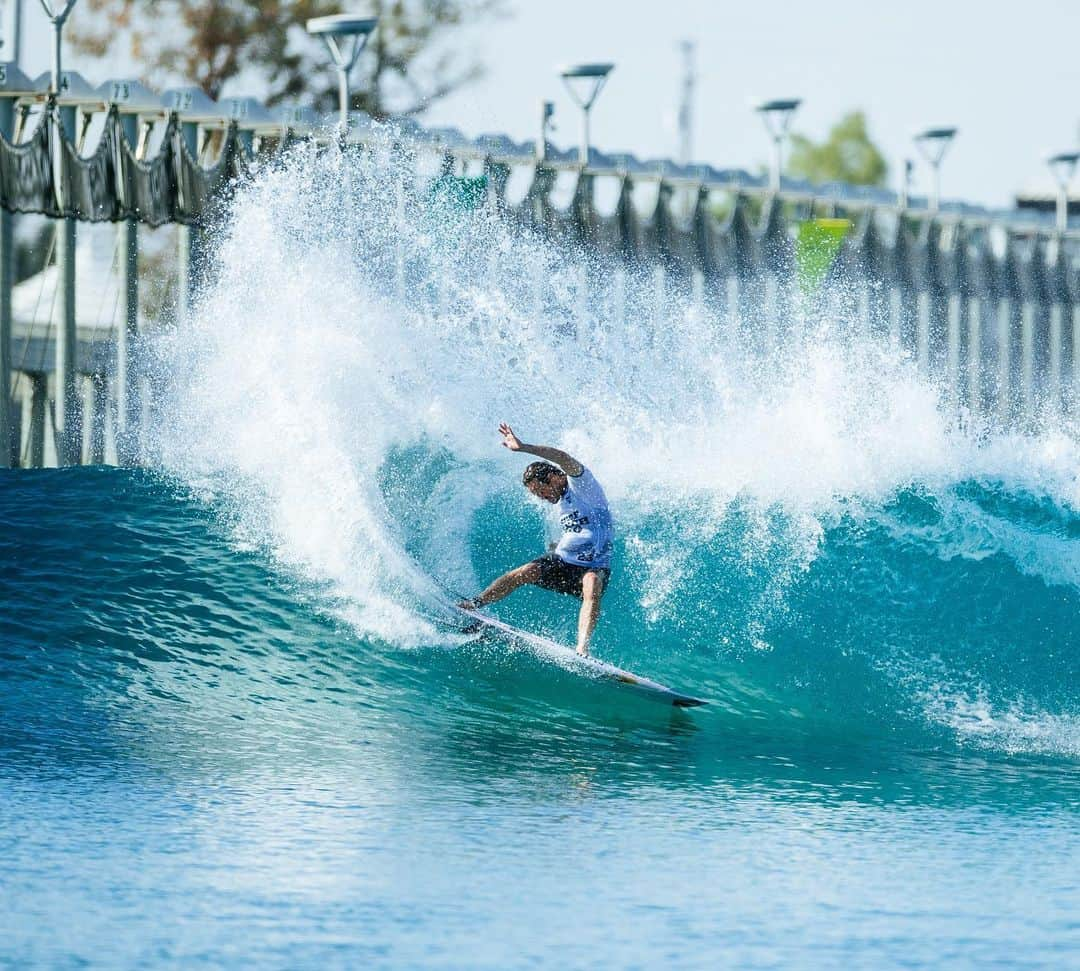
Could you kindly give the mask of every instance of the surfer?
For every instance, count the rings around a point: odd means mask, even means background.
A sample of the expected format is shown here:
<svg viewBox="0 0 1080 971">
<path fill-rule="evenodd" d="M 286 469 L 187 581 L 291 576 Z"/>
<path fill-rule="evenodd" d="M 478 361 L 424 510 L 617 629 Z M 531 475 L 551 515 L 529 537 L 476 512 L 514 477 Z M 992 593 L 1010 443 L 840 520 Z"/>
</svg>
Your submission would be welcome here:
<svg viewBox="0 0 1080 971">
<path fill-rule="evenodd" d="M 563 535 L 553 550 L 508 572 L 494 581 L 479 596 L 458 605 L 465 609 L 472 609 L 499 601 L 521 586 L 529 584 L 582 599 L 578 621 L 577 653 L 587 657 L 589 642 L 599 616 L 600 602 L 609 579 L 612 541 L 612 522 L 605 494 L 592 473 L 575 458 L 556 448 L 522 443 L 507 423 L 499 425 L 503 445 L 512 451 L 534 455 L 543 461 L 532 462 L 523 472 L 523 485 L 535 496 L 557 506 Z"/>
</svg>

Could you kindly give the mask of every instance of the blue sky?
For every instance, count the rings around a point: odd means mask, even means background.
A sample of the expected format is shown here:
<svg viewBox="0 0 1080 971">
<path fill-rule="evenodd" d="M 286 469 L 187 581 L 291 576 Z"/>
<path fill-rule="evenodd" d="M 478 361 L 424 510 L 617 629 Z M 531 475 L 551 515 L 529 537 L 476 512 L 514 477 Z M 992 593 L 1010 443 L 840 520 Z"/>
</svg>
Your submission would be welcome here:
<svg viewBox="0 0 1080 971">
<path fill-rule="evenodd" d="M 819 138 L 844 111 L 864 108 L 875 139 L 887 154 L 895 177 L 901 158 L 914 154 L 909 135 L 920 127 L 949 124 L 962 130 L 943 167 L 943 196 L 1007 206 L 1018 187 L 1044 178 L 1046 154 L 1077 147 L 1080 110 L 1080 5 L 1073 0 L 1029 0 L 1022 4 L 972 4 L 946 0 L 907 0 L 902 5 L 853 0 L 732 4 L 699 0 L 667 0 L 663 5 L 611 0 L 515 0 L 509 18 L 471 30 L 459 40 L 487 64 L 486 78 L 438 104 L 425 118 L 430 123 L 456 125 L 469 133 L 504 131 L 519 139 L 534 136 L 541 97 L 557 102 L 557 143 L 576 144 L 578 117 L 554 71 L 562 62 L 608 60 L 618 64 L 594 111 L 593 143 L 602 149 L 630 151 L 642 157 L 673 156 L 678 148 L 674 121 L 681 81 L 679 40 L 696 40 L 698 72 L 694 150 L 697 160 L 720 166 L 756 167 L 770 154 L 761 123 L 748 108 L 752 98 L 801 96 L 805 101 L 793 128 Z M 46 70 L 51 53 L 40 4 L 26 0 L 27 29 L 22 63 L 29 74 Z M 116 72 L 71 61 L 94 81 Z M 915 190 L 925 190 L 927 181 L 920 167 Z"/>
</svg>

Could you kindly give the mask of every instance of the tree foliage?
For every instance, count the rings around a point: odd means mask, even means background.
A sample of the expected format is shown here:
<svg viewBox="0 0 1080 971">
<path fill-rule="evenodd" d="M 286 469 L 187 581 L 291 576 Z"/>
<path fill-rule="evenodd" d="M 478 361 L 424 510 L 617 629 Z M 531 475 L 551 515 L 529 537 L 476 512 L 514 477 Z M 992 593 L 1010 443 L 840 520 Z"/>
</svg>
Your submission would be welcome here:
<svg viewBox="0 0 1080 971">
<path fill-rule="evenodd" d="M 308 36 L 304 25 L 309 18 L 341 12 L 340 0 L 83 0 L 90 15 L 72 22 L 71 42 L 84 54 L 103 59 L 125 52 L 142 68 L 146 76 L 158 85 L 195 83 L 216 100 L 230 81 L 244 82 L 268 104 L 301 99 L 327 111 L 336 105 L 336 78 L 321 40 Z M 362 14 L 379 17 L 379 25 L 353 73 L 352 107 L 377 116 L 413 114 L 480 76 L 482 67 L 452 42 L 462 28 L 504 13 L 504 0 L 369 0 Z"/>
<path fill-rule="evenodd" d="M 885 184 L 888 173 L 888 165 L 884 156 L 869 136 L 865 114 L 861 111 L 854 111 L 841 118 L 832 128 L 823 142 L 817 143 L 803 135 L 792 134 L 788 170 L 791 175 L 804 178 L 816 183 L 840 181 L 852 184 L 880 186 Z"/>
</svg>

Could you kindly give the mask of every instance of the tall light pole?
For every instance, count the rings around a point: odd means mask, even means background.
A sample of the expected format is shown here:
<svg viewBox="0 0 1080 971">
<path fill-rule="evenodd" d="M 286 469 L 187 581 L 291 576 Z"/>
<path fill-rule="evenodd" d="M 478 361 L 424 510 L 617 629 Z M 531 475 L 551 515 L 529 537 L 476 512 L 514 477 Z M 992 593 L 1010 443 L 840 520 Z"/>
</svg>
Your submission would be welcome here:
<svg viewBox="0 0 1080 971">
<path fill-rule="evenodd" d="M 553 119 L 555 111 L 554 101 L 546 100 L 540 102 L 541 110 L 540 133 L 536 153 L 539 160 L 546 158 L 547 152 L 549 131 L 554 128 Z"/>
<path fill-rule="evenodd" d="M 1080 156 L 1080 152 L 1066 152 L 1055 154 L 1047 159 L 1047 163 L 1058 185 L 1058 191 L 1056 209 L 1056 227 L 1059 232 L 1063 232 L 1067 229 L 1068 221 L 1068 188 L 1074 176 Z"/>
<path fill-rule="evenodd" d="M 10 396 L 12 364 L 12 295 L 14 284 L 14 215 L 6 209 L 0 209 L 0 468 L 7 468 L 17 464 L 16 451 L 13 440 L 12 405 Z M 0 84 L 0 135 L 10 143 L 14 140 L 15 105 L 21 94 L 33 91 L 33 85 L 17 66 L 9 64 L 5 69 Z"/>
<path fill-rule="evenodd" d="M 53 49 L 52 80 L 51 93 L 59 95 L 62 69 L 61 42 L 63 27 L 77 0 L 68 0 L 62 5 L 55 5 L 48 0 L 41 0 L 42 6 L 53 27 Z"/>
<path fill-rule="evenodd" d="M 340 14 L 308 19 L 306 26 L 308 33 L 323 37 L 337 70 L 339 86 L 339 131 L 343 138 L 348 129 L 349 101 L 348 75 L 356 63 L 370 35 L 376 29 L 378 18 L 361 18 L 348 14 Z"/>
<path fill-rule="evenodd" d="M 940 169 L 942 161 L 947 151 L 958 131 L 956 127 L 930 128 L 918 133 L 914 137 L 915 144 L 923 158 L 930 164 L 932 171 L 932 189 L 929 206 L 930 212 L 937 212 L 940 204 Z"/>
<path fill-rule="evenodd" d="M 55 370 L 56 379 L 54 427 L 57 464 L 61 466 L 80 464 L 82 456 L 81 403 L 78 386 L 75 275 L 76 219 L 65 215 L 59 222 L 56 240 L 56 263 L 59 273 L 57 287 L 61 308 L 61 323 L 56 337 Z M 72 145 L 79 146 L 75 129 L 78 108 L 74 103 L 63 103 L 72 81 L 62 72 L 62 33 L 64 25 L 77 0 L 64 0 L 63 4 L 40 0 L 53 29 L 53 56 L 49 92 L 56 106 L 53 120 L 57 161 L 62 159 L 65 132 Z M 57 186 L 57 202 L 65 209 L 68 203 L 66 187 Z"/>
<path fill-rule="evenodd" d="M 4 7 L 4 22 L 0 31 L 3 35 L 0 39 L 0 47 L 3 53 L 2 59 L 19 67 L 21 52 L 22 26 L 22 6 L 23 0 L 6 0 Z M 6 33 L 10 28 L 10 39 Z"/>
<path fill-rule="evenodd" d="M 565 66 L 559 72 L 571 97 L 582 110 L 582 126 L 578 160 L 580 165 L 584 166 L 588 164 L 590 143 L 590 111 L 615 64 L 608 63 L 593 63 Z"/>
<path fill-rule="evenodd" d="M 756 103 L 753 108 L 761 117 L 774 143 L 774 158 L 770 184 L 773 192 L 779 192 L 782 167 L 783 144 L 787 137 L 792 118 L 801 104 L 801 99 L 776 99 Z"/>
<path fill-rule="evenodd" d="M 904 157 L 901 163 L 901 171 L 900 186 L 898 194 L 898 207 L 903 210 L 908 208 L 914 167 L 914 160 Z"/>
</svg>

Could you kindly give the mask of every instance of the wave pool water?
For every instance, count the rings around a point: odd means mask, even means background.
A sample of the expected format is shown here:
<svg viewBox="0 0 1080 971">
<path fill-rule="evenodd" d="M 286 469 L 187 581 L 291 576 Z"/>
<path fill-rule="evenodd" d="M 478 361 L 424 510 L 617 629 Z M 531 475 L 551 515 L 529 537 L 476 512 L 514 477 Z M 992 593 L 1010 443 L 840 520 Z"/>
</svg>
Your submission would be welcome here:
<svg viewBox="0 0 1080 971">
<path fill-rule="evenodd" d="M 761 321 L 731 321 L 645 273 L 616 272 L 483 213 L 465 213 L 376 154 L 348 163 L 301 156 L 239 188 L 195 321 L 160 346 L 159 470 L 69 469 L 0 475 L 0 811 L 5 857 L 0 963 L 17 966 L 117 965 L 475 967 L 1067 966 L 1078 959 L 1080 698 L 1074 632 L 1080 613 L 1080 497 L 1074 429 L 1050 426 L 1026 437 L 959 424 L 902 355 L 832 319 L 774 321 L 777 340 L 746 340 Z M 618 526 L 615 568 L 594 645 L 597 655 L 711 700 L 693 713 L 668 711 L 529 656 L 448 632 L 440 622 L 445 588 L 469 591 L 544 548 L 545 519 L 519 486 L 520 460 L 499 448 L 495 427 L 506 418 L 528 439 L 561 444 L 588 462 L 606 486 Z M 505 620 L 568 641 L 575 615 L 571 601 L 527 589 L 496 608 Z"/>
</svg>

